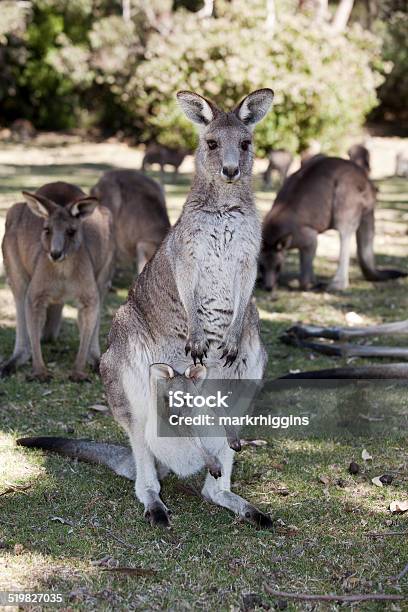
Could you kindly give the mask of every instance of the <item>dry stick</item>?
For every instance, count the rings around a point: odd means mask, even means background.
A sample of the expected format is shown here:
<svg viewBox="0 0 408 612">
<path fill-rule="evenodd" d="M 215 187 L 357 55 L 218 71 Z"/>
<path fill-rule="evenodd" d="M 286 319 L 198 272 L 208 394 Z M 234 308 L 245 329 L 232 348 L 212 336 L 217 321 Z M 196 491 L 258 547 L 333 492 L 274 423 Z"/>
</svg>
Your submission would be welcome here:
<svg viewBox="0 0 408 612">
<path fill-rule="evenodd" d="M 367 536 L 372 537 L 384 537 L 393 536 L 408 535 L 408 531 L 389 531 L 387 532 L 370 532 L 366 533 Z"/>
<path fill-rule="evenodd" d="M 399 581 L 404 575 L 408 573 L 408 563 L 403 569 L 394 579 L 395 581 Z"/>
<path fill-rule="evenodd" d="M 309 601 L 326 601 L 347 602 L 370 601 L 401 601 L 408 598 L 408 596 L 400 595 L 376 594 L 366 594 L 344 595 L 315 595 L 285 592 L 272 589 L 267 583 L 264 586 L 266 592 L 270 595 L 276 597 Z"/>
<path fill-rule="evenodd" d="M 132 549 L 137 550 L 137 547 L 123 540 L 108 529 L 104 527 L 98 526 L 100 527 L 94 527 L 96 526 L 92 525 L 93 528 L 100 529 L 104 530 L 107 534 L 124 546 L 129 548 Z"/>
</svg>

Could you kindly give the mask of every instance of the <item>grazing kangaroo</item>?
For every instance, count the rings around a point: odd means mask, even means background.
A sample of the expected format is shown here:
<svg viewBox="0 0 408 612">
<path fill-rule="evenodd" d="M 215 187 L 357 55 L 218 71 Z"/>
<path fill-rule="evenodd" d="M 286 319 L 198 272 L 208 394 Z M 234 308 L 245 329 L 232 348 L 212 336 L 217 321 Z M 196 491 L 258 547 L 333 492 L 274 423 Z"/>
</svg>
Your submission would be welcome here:
<svg viewBox="0 0 408 612">
<path fill-rule="evenodd" d="M 73 371 L 70 376 L 71 380 L 78 382 L 88 379 L 85 370 L 87 361 L 96 368 L 100 357 L 99 338 L 100 306 L 111 276 L 113 254 L 114 253 L 110 210 L 98 206 L 96 198 L 86 196 L 79 187 L 63 182 L 45 184 L 34 193 L 23 192 L 25 201 L 12 206 L 7 214 L 5 233 L 2 246 L 6 272 L 16 304 L 17 322 L 15 346 L 12 357 L 0 368 L 0 377 L 8 375 L 32 356 L 33 378 L 42 381 L 48 380 L 51 376 L 44 363 L 41 348 L 41 336 L 46 340 L 54 340 L 58 337 L 64 302 L 69 299 L 76 299 L 79 304 L 78 320 L 80 332 L 80 344 Z"/>
<path fill-rule="evenodd" d="M 155 164 L 160 165 L 161 174 L 163 180 L 164 176 L 165 165 L 169 165 L 174 167 L 174 173 L 173 178 L 177 177 L 179 169 L 187 154 L 187 150 L 171 148 L 157 143 L 150 143 L 146 148 L 145 154 L 143 158 L 141 170 L 145 172 L 148 166 Z"/>
<path fill-rule="evenodd" d="M 366 172 L 350 161 L 332 157 L 316 156 L 295 173 L 289 177 L 280 191 L 271 209 L 264 219 L 263 228 L 263 244 L 261 258 L 261 269 L 265 289 L 271 292 L 275 287 L 288 249 L 299 249 L 300 257 L 300 285 L 305 291 L 314 285 L 313 261 L 316 252 L 318 235 L 330 229 L 337 229 L 340 235 L 340 258 L 337 271 L 328 288 L 339 291 L 348 287 L 350 250 L 352 236 L 356 231 L 358 260 L 365 279 L 377 282 L 407 275 L 397 270 L 376 270 L 373 248 L 374 234 L 374 212 L 376 201 L 376 190 L 367 177 Z"/>
<path fill-rule="evenodd" d="M 371 170 L 370 165 L 370 154 L 367 148 L 363 145 L 359 144 L 355 144 L 349 148 L 348 153 L 350 160 L 352 161 L 361 167 L 366 171 L 367 175 L 369 175 Z"/>
<path fill-rule="evenodd" d="M 199 126 L 199 143 L 196 155 L 196 172 L 182 214 L 131 289 L 127 303 L 117 311 L 109 336 L 109 347 L 101 360 L 101 372 L 107 397 L 114 416 L 128 433 L 135 463 L 135 493 L 152 525 L 170 526 L 169 511 L 161 499 L 159 478 L 161 463 L 183 477 L 205 467 L 206 461 L 196 448 L 177 439 L 170 441 L 158 437 L 155 428 L 155 398 L 150 375 L 153 364 L 169 364 L 174 371 L 183 372 L 194 363 L 205 361 L 209 379 L 262 379 L 267 355 L 260 338 L 258 313 L 251 299 L 256 276 L 261 237 L 261 227 L 253 199 L 251 180 L 253 160 L 251 129 L 268 113 L 274 94 L 269 88 L 249 94 L 232 112 L 223 112 L 207 99 L 185 90 L 177 94 L 178 100 L 187 117 Z M 231 490 L 231 474 L 234 454 L 225 437 L 214 440 L 214 452 L 221 466 L 221 476 L 217 479 L 207 473 L 202 491 L 204 499 L 229 509 L 243 519 L 261 527 L 272 527 L 271 519 Z"/>
<path fill-rule="evenodd" d="M 277 149 L 269 152 L 267 158 L 268 156 L 269 163 L 267 168 L 263 176 L 265 186 L 271 186 L 272 182 L 272 171 L 275 170 L 278 172 L 280 178 L 281 184 L 283 184 L 287 176 L 290 167 L 293 161 L 293 155 L 288 151 L 284 149 Z"/>
<path fill-rule="evenodd" d="M 137 261 L 138 273 L 140 274 L 145 264 L 154 254 L 170 228 L 170 224 L 163 191 L 158 183 L 140 172 L 132 170 L 113 170 L 105 173 L 91 190 L 91 194 L 97 197 L 102 204 L 110 209 L 113 218 L 115 241 L 115 252 L 117 261 L 124 265 L 130 265 Z"/>
</svg>

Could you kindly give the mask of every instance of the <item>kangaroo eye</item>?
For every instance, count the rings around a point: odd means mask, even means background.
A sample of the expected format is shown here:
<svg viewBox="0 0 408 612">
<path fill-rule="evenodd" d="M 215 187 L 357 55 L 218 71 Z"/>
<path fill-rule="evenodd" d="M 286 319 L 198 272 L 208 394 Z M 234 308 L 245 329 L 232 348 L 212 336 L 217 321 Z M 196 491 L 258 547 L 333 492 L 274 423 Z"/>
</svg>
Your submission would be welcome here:
<svg viewBox="0 0 408 612">
<path fill-rule="evenodd" d="M 67 235 L 71 237 L 75 235 L 76 233 L 76 229 L 72 228 L 69 228 L 67 231 Z"/>
<path fill-rule="evenodd" d="M 50 233 L 50 229 L 48 227 L 44 227 L 43 230 L 46 235 L 49 235 Z"/>
<path fill-rule="evenodd" d="M 214 140 L 209 140 L 208 139 L 207 144 L 210 150 L 213 150 L 217 148 L 218 147 L 218 143 Z"/>
<path fill-rule="evenodd" d="M 245 140 L 241 142 L 241 147 L 243 151 L 247 151 L 250 145 L 251 145 L 251 141 L 249 140 Z"/>
</svg>

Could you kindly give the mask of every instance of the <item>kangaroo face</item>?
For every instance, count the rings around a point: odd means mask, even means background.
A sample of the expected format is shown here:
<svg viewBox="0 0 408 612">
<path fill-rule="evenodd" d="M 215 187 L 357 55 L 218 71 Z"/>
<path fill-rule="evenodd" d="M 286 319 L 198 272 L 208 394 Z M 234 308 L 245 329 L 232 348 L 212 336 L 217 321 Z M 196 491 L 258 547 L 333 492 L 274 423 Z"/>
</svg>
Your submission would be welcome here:
<svg viewBox="0 0 408 612">
<path fill-rule="evenodd" d="M 178 101 L 183 111 L 190 120 L 199 126 L 199 144 L 196 156 L 196 168 L 197 174 L 204 176 L 211 182 L 234 183 L 251 177 L 253 159 L 252 142 L 252 131 L 255 125 L 264 118 L 272 103 L 274 93 L 269 89 L 262 89 L 249 94 L 233 111 L 226 113 L 222 111 L 212 102 L 192 92 L 182 91 L 177 94 Z"/>
<path fill-rule="evenodd" d="M 41 242 L 44 250 L 52 262 L 62 262 L 65 258 L 78 249 L 82 241 L 82 221 L 93 212 L 98 202 L 95 197 L 86 197 L 78 199 L 65 206 L 59 205 L 43 196 L 26 192 L 23 192 L 27 204 L 32 212 L 43 219 L 43 225 L 41 237 Z"/>
<path fill-rule="evenodd" d="M 223 181 L 227 183 L 234 183 L 243 178 L 251 176 L 253 160 L 252 136 L 250 131 L 232 112 L 214 120 L 203 133 L 197 152 L 196 160 L 197 168 L 201 173 L 205 173 L 209 178 Z"/>
<path fill-rule="evenodd" d="M 170 396 L 177 397 L 174 394 L 178 392 L 183 396 L 188 393 L 194 395 L 197 393 L 202 381 L 205 380 L 207 373 L 206 367 L 200 364 L 188 366 L 183 375 L 174 370 L 169 364 L 157 363 L 150 366 L 150 380 L 159 381 L 166 383 L 157 388 L 157 392 L 160 393 L 160 398 L 164 404 L 166 410 L 169 414 L 177 411 L 174 407 L 170 409 L 169 400 Z"/>
<path fill-rule="evenodd" d="M 278 240 L 273 246 L 264 244 L 262 250 L 260 260 L 260 268 L 262 273 L 264 290 L 268 291 L 273 291 L 276 287 L 283 265 L 287 250 L 289 250 L 292 239 L 290 235 Z"/>
</svg>

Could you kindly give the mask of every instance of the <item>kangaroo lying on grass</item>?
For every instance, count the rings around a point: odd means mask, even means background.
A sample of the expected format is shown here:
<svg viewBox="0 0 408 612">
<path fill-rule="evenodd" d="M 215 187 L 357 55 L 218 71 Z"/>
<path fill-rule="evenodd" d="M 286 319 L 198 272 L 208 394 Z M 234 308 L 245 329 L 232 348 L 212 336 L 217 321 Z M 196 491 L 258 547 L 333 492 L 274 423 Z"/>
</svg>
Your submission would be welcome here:
<svg viewBox="0 0 408 612">
<path fill-rule="evenodd" d="M 167 233 L 170 227 L 163 190 L 157 182 L 138 171 L 130 170 L 113 170 L 105 173 L 91 190 L 91 194 L 97 197 L 102 204 L 111 210 L 113 218 L 116 253 L 116 257 L 119 263 L 126 265 L 131 265 L 137 260 L 138 271 L 139 275 L 145 264 L 153 255 Z"/>
<path fill-rule="evenodd" d="M 196 173 L 181 216 L 134 284 L 127 301 L 116 313 L 109 336 L 109 347 L 101 361 L 101 372 L 108 400 L 114 417 L 128 433 L 135 463 L 135 493 L 152 525 L 170 526 L 169 511 L 160 497 L 160 463 L 183 477 L 196 472 L 207 464 L 202 454 L 179 438 L 169 441 L 158 437 L 151 425 L 155 409 L 155 398 L 151 388 L 149 372 L 155 364 L 170 364 L 173 371 L 184 372 L 194 362 L 206 360 L 209 379 L 262 379 L 267 355 L 260 338 L 258 313 L 251 299 L 256 276 L 261 237 L 261 228 L 252 194 L 251 179 L 253 160 L 251 130 L 263 118 L 271 106 L 274 93 L 269 89 L 262 89 L 247 96 L 233 112 L 224 113 L 211 102 L 194 93 L 178 92 L 178 100 L 187 117 L 200 127 L 200 135 L 196 158 Z M 225 437 L 214 439 L 214 454 L 221 465 L 221 476 L 217 479 L 208 473 L 201 493 L 205 499 L 229 509 L 245 520 L 262 527 L 272 527 L 271 519 L 231 490 L 231 474 L 234 454 Z M 31 440 L 30 446 L 47 447 L 44 439 Z M 60 441 L 50 444 L 63 450 L 64 445 L 77 443 Z M 115 451 L 107 450 L 105 454 L 111 457 Z M 92 447 L 87 443 L 88 454 Z"/>
<path fill-rule="evenodd" d="M 23 192 L 26 201 L 13 205 L 7 213 L 5 233 L 2 246 L 6 273 L 15 300 L 17 318 L 15 346 L 12 357 L 0 368 L 0 377 L 8 375 L 15 371 L 16 366 L 26 363 L 32 355 L 33 369 L 32 378 L 42 381 L 50 379 L 51 375 L 44 364 L 41 348 L 41 337 L 46 341 L 58 339 L 64 302 L 75 298 L 79 303 L 78 321 L 80 330 L 80 344 L 73 371 L 70 376 L 71 380 L 78 382 L 88 379 L 85 370 L 87 361 L 96 368 L 100 358 L 99 335 L 100 307 L 111 276 L 114 247 L 110 211 L 98 205 L 96 198 L 86 196 L 80 188 L 64 182 L 57 182 L 44 185 L 34 193 Z"/>
<path fill-rule="evenodd" d="M 374 232 L 374 212 L 376 200 L 376 192 L 365 171 L 352 162 L 338 158 L 318 156 L 288 178 L 279 193 L 263 224 L 263 244 L 261 256 L 261 268 L 265 290 L 272 291 L 275 287 L 288 249 L 299 249 L 300 257 L 300 286 L 305 291 L 315 284 L 313 262 L 316 252 L 318 235 L 330 229 L 337 229 L 340 235 L 340 258 L 337 271 L 329 285 L 329 289 L 340 290 L 347 288 L 349 283 L 349 269 L 350 249 L 352 236 L 356 231 L 358 260 L 365 279 L 372 281 L 382 281 L 407 275 L 397 270 L 376 270 L 373 250 Z"/>
</svg>

